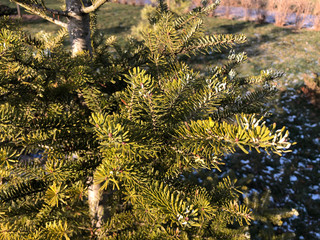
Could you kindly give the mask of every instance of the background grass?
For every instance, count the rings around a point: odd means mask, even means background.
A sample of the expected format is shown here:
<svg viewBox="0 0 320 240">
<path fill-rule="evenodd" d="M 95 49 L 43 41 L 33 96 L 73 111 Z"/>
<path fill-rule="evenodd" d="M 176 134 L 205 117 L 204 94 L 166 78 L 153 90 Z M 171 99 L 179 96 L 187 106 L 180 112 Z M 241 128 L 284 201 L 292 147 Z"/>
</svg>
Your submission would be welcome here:
<svg viewBox="0 0 320 240">
<path fill-rule="evenodd" d="M 320 50 L 320 32 L 313 31 L 305 29 L 298 31 L 288 28 L 280 28 L 270 24 L 257 24 L 253 22 L 238 21 L 220 18 L 209 18 L 205 21 L 207 33 L 244 33 L 248 38 L 248 43 L 236 48 L 240 51 L 244 50 L 249 54 L 249 61 L 240 68 L 242 74 L 257 74 L 260 70 L 272 67 L 286 72 L 286 83 L 290 84 L 300 84 L 305 74 L 312 75 L 312 72 L 320 72 L 320 58 L 319 54 Z M 113 3 L 103 4 L 98 13 L 98 27 L 105 35 L 115 35 L 120 39 L 131 33 L 130 29 L 140 21 L 140 14 L 141 6 L 132 6 Z M 60 27 L 46 21 L 40 19 L 32 22 L 23 22 L 23 28 L 31 34 L 35 34 L 40 31 L 56 32 Z M 215 62 L 216 57 L 215 54 L 202 58 L 197 67 L 199 68 Z M 48 0 L 47 3 L 49 8 L 58 8 L 63 9 L 63 4 L 64 0 Z M 16 5 L 8 0 L 2 0 L 3 4 L 15 7 Z"/>
</svg>

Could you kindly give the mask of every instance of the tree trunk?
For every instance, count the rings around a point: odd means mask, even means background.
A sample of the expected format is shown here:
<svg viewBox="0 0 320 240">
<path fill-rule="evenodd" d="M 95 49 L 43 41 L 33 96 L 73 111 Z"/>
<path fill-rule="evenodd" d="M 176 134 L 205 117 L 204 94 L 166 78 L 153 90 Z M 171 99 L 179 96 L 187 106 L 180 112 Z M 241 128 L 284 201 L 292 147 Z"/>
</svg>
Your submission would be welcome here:
<svg viewBox="0 0 320 240">
<path fill-rule="evenodd" d="M 81 10 L 83 6 L 89 6 L 89 0 L 66 0 L 66 8 L 71 14 L 73 16 L 68 18 L 68 29 L 70 37 L 71 44 L 72 50 L 72 55 L 75 56 L 83 51 L 89 51 L 90 55 L 92 53 L 92 49 L 90 35 L 90 17 L 88 13 L 83 13 Z"/>
<path fill-rule="evenodd" d="M 20 7 L 18 4 L 16 4 L 17 8 L 18 17 L 21 18 L 22 18 Z"/>
<path fill-rule="evenodd" d="M 88 13 L 83 13 L 81 10 L 84 4 L 85 7 L 90 5 L 89 2 L 91 0 L 66 0 L 66 9 L 72 16 L 68 18 L 68 31 L 69 33 L 72 52 L 72 56 L 76 56 L 84 51 L 89 51 L 90 55 L 92 54 L 91 38 L 90 29 L 90 17 Z M 101 203 L 102 199 L 101 193 L 99 192 L 100 184 L 93 184 L 93 176 L 89 180 L 91 183 L 88 190 L 88 199 L 89 209 L 91 217 L 91 221 L 93 229 L 100 229 L 101 227 L 104 216 L 104 209 Z"/>
<path fill-rule="evenodd" d="M 100 191 L 99 192 L 100 185 L 98 184 L 94 184 L 92 183 L 89 188 L 88 191 L 88 199 L 89 209 L 91 216 L 91 221 L 93 228 L 99 229 L 101 227 L 104 215 L 104 209 L 102 205 L 101 204 L 102 197 Z"/>
</svg>

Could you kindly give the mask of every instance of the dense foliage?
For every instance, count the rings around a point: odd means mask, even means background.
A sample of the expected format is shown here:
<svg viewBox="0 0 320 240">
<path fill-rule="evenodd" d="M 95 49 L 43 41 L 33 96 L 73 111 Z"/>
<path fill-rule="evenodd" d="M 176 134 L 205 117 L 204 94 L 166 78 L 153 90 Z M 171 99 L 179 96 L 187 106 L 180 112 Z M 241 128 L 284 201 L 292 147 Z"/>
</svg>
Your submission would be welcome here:
<svg viewBox="0 0 320 240">
<path fill-rule="evenodd" d="M 207 72 L 195 72 L 180 57 L 195 54 L 213 54 L 223 48 L 228 48 L 246 41 L 244 35 L 205 35 L 202 26 L 202 20 L 216 5 L 198 8 L 182 16 L 173 13 L 161 2 L 150 19 L 150 28 L 144 32 L 142 42 L 130 38 L 124 46 L 118 45 L 115 38 L 111 37 L 103 40 L 93 31 L 93 51 L 91 56 L 86 52 L 74 56 L 62 46 L 62 42 L 66 33 L 62 30 L 56 37 L 43 35 L 38 39 L 28 37 L 8 19 L 2 19 L 0 38 L 0 170 L 1 174 L 0 197 L 0 239 L 86 239 L 90 238 L 113 239 L 248 239 L 247 228 L 253 217 L 250 210 L 239 202 L 239 191 L 234 180 L 227 177 L 205 184 L 192 180 L 199 170 L 206 169 L 218 172 L 224 155 L 231 154 L 238 148 L 247 153 L 252 150 L 272 152 L 280 154 L 289 148 L 288 133 L 284 128 L 277 130 L 275 124 L 268 128 L 263 120 L 263 102 L 276 91 L 271 81 L 282 74 L 264 70 L 259 76 L 247 77 L 238 76 L 234 68 L 246 59 L 246 54 L 231 52 L 225 64 L 213 66 Z M 88 190 L 95 186 L 100 188 L 101 197 L 98 208 L 104 214 L 90 215 L 88 204 Z"/>
</svg>

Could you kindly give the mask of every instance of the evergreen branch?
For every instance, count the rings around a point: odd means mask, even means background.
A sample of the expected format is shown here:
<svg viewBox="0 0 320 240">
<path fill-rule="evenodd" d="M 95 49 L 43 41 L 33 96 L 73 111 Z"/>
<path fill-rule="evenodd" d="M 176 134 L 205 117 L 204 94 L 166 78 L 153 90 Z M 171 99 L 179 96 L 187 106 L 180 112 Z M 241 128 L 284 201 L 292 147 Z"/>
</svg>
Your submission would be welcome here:
<svg viewBox="0 0 320 240">
<path fill-rule="evenodd" d="M 247 54 L 244 52 L 236 54 L 235 54 L 234 50 L 231 50 L 228 57 L 229 59 L 229 60 L 224 66 L 220 67 L 217 66 L 213 71 L 213 75 L 223 77 L 229 74 L 237 66 L 241 63 L 247 60 Z"/>
<path fill-rule="evenodd" d="M 58 222 L 56 221 L 46 223 L 45 227 L 42 232 L 42 234 L 44 238 L 57 240 L 62 239 L 70 240 L 69 236 L 70 232 L 67 222 L 62 222 L 60 219 Z"/>
<path fill-rule="evenodd" d="M 243 152 L 248 153 L 244 146 L 248 146 L 250 151 L 253 148 L 260 152 L 259 148 L 264 148 L 268 153 L 268 149 L 277 154 L 281 155 L 282 152 L 286 152 L 291 145 L 287 140 L 288 132 L 285 132 L 285 128 L 275 131 L 275 124 L 270 128 L 266 127 L 264 122 L 261 122 L 262 118 L 258 120 L 254 115 L 242 115 L 240 116 L 236 116 L 237 120 L 237 124 L 236 125 L 225 123 L 227 122 L 219 123 L 215 122 L 211 119 L 207 120 L 198 120 L 176 130 L 176 138 L 178 142 L 180 142 L 182 148 L 188 149 L 191 152 L 206 156 L 219 155 L 226 153 L 232 153 L 235 151 L 235 147 L 238 146 Z"/>
<path fill-rule="evenodd" d="M 48 183 L 45 182 L 41 180 L 31 179 L 31 180 L 23 182 L 17 183 L 13 186 L 14 185 L 11 185 L 1 188 L 0 195 L 0 201 L 3 202 L 13 201 L 33 194 L 45 191 L 47 189 Z"/>
<path fill-rule="evenodd" d="M 205 8 L 195 9 L 192 11 L 190 11 L 187 15 L 181 16 L 174 20 L 173 25 L 177 30 L 183 27 L 189 23 L 190 22 L 196 19 L 203 19 L 201 18 L 203 15 L 207 15 L 209 12 L 214 10 L 220 4 L 220 0 L 216 0 L 215 3 L 213 3 L 206 7 Z"/>
<path fill-rule="evenodd" d="M 156 182 L 152 182 L 149 186 L 145 186 L 141 188 L 142 201 L 143 200 L 147 202 L 146 206 L 148 211 L 154 212 L 155 216 L 160 213 L 165 215 L 165 218 L 183 227 L 188 227 L 197 225 L 198 215 L 198 210 L 196 209 L 187 201 L 176 191 L 172 191 L 169 186 L 163 183 Z"/>
<path fill-rule="evenodd" d="M 193 92 L 195 86 L 200 83 L 197 78 L 197 74 L 195 73 L 186 66 L 179 66 L 180 68 L 176 74 L 174 71 L 174 75 L 170 77 L 168 75 L 168 81 L 162 83 L 161 87 L 163 92 L 167 99 L 166 110 L 165 108 L 163 118 L 170 118 L 181 119 L 185 117 L 185 106 L 191 103 L 189 96 L 189 93 Z"/>
<path fill-rule="evenodd" d="M 134 228 L 138 223 L 135 221 L 137 221 L 136 216 L 133 215 L 131 211 L 124 211 L 126 212 L 117 213 L 112 216 L 102 227 L 102 233 L 107 235 L 111 235 L 115 232 L 119 232 L 127 230 Z"/>
<path fill-rule="evenodd" d="M 181 37 L 183 40 L 183 47 L 186 47 L 191 44 L 194 39 L 192 38 L 195 38 L 198 33 L 199 35 L 199 30 L 201 27 L 203 23 L 202 19 L 198 19 L 193 25 L 191 29 L 185 33 L 185 30 L 183 33 Z"/>
<path fill-rule="evenodd" d="M 31 35 L 29 35 L 25 34 L 23 39 L 22 39 L 24 43 L 28 44 L 29 45 L 34 46 L 40 49 L 44 47 L 44 42 L 38 39 L 31 37 Z"/>
<path fill-rule="evenodd" d="M 262 105 L 266 102 L 264 101 L 272 96 L 273 96 L 276 91 L 275 87 L 265 86 L 261 89 L 257 90 L 253 92 L 250 92 L 243 96 L 238 95 L 235 99 L 235 96 L 230 96 L 222 101 L 216 111 L 209 115 L 214 119 L 218 121 L 230 119 L 240 112 L 247 114 L 259 113 L 263 113 L 266 108 Z"/>
<path fill-rule="evenodd" d="M 209 49 L 214 49 L 219 52 L 222 46 L 224 48 L 231 47 L 236 44 L 240 44 L 245 42 L 246 41 L 246 37 L 242 34 L 237 35 L 225 34 L 216 34 L 218 35 L 205 36 L 198 39 L 195 42 L 184 48 L 181 48 L 181 53 L 187 53 L 191 51 L 195 52 L 193 51 L 204 49 L 204 50 Z"/>
<path fill-rule="evenodd" d="M 281 77 L 284 75 L 283 72 L 278 71 L 274 71 L 270 69 L 271 70 L 264 70 L 260 72 L 260 75 L 243 78 L 237 78 L 235 79 L 235 83 L 241 86 L 241 85 L 252 84 L 256 84 L 268 82 Z"/>
<path fill-rule="evenodd" d="M 251 213 L 250 209 L 243 205 L 239 205 L 235 200 L 230 202 L 229 203 L 221 208 L 224 213 L 226 213 L 225 217 L 226 216 L 229 223 L 231 224 L 236 220 L 240 225 L 241 227 L 243 224 L 243 219 L 249 226 L 251 219 L 252 221 Z"/>
</svg>

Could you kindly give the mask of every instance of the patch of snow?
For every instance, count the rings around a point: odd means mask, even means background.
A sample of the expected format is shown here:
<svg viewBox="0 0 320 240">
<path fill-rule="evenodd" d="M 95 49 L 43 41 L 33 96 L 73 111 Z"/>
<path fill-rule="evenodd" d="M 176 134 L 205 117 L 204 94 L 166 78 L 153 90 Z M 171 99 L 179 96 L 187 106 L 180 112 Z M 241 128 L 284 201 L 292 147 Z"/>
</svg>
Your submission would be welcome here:
<svg viewBox="0 0 320 240">
<path fill-rule="evenodd" d="M 271 174 L 271 171 L 274 171 L 274 168 L 270 166 L 266 166 L 267 169 L 266 170 L 262 170 L 264 173 Z"/>
<path fill-rule="evenodd" d="M 317 123 L 311 124 L 307 123 L 303 124 L 308 127 L 309 127 L 313 128 L 317 126 Z"/>
<path fill-rule="evenodd" d="M 241 163 L 244 165 L 249 164 L 249 160 L 241 160 Z"/>
<path fill-rule="evenodd" d="M 312 231 L 311 230 L 310 234 L 315 234 L 313 235 L 317 238 L 315 239 L 320 239 L 320 233 L 319 233 Z"/>
<path fill-rule="evenodd" d="M 320 200 L 320 194 L 311 194 L 311 199 L 314 200 Z"/>
<path fill-rule="evenodd" d="M 293 175 L 294 176 L 290 176 L 290 180 L 291 182 L 295 182 L 299 180 L 298 179 L 297 177 Z"/>
<path fill-rule="evenodd" d="M 281 181 L 282 180 L 282 176 L 283 172 L 282 170 L 281 172 L 274 174 L 274 179 L 278 181 Z"/>
<path fill-rule="evenodd" d="M 315 191 L 319 190 L 319 186 L 317 185 L 312 185 L 314 186 L 309 186 L 310 189 Z"/>
<path fill-rule="evenodd" d="M 288 108 L 283 106 L 282 109 L 288 114 L 290 114 L 291 110 L 290 112 L 290 108 L 289 110 Z"/>
<path fill-rule="evenodd" d="M 252 195 L 254 193 L 259 193 L 258 190 L 257 190 L 253 188 L 254 189 L 250 189 L 248 192 L 249 195 Z"/>
<path fill-rule="evenodd" d="M 294 122 L 294 121 L 296 117 L 295 115 L 290 115 L 292 116 L 288 116 L 288 121 L 290 122 Z"/>
<path fill-rule="evenodd" d="M 288 193 L 290 194 L 294 194 L 295 193 L 293 189 L 289 188 L 291 189 L 288 189 Z"/>
<path fill-rule="evenodd" d="M 292 152 L 292 154 L 297 154 L 298 152 L 297 148 L 296 150 L 295 148 Z"/>
<path fill-rule="evenodd" d="M 314 138 L 313 140 L 314 144 L 319 145 L 320 145 L 320 138 Z"/>
<path fill-rule="evenodd" d="M 281 156 L 279 160 L 281 165 L 282 165 L 290 160 L 286 158 L 282 156 L 282 158 Z"/>
</svg>

